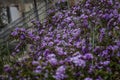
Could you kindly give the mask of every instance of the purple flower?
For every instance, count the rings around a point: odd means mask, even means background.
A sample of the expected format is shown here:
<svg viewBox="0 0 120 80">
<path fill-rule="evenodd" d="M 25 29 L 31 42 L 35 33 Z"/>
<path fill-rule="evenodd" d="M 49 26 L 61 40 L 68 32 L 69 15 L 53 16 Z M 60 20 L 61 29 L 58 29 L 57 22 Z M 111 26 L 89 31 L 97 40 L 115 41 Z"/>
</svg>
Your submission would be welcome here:
<svg viewBox="0 0 120 80">
<path fill-rule="evenodd" d="M 57 59 L 55 58 L 50 58 L 52 59 L 48 59 L 49 63 L 52 65 L 56 65 L 57 63 Z"/>
<path fill-rule="evenodd" d="M 44 40 L 41 45 L 42 45 L 42 47 L 48 46 L 47 45 L 47 44 Z"/>
<path fill-rule="evenodd" d="M 109 55 L 108 54 L 108 50 L 104 50 L 102 53 L 102 57 Z"/>
<path fill-rule="evenodd" d="M 53 46 L 54 43 L 52 41 L 48 43 L 48 47 L 49 45 L 50 47 Z"/>
<path fill-rule="evenodd" d="M 102 76 L 98 76 L 96 80 L 104 80 L 100 77 Z"/>
<path fill-rule="evenodd" d="M 58 53 L 58 54 L 62 56 L 62 55 L 66 55 L 66 52 L 63 51 L 63 48 L 59 47 L 55 47 L 57 48 L 55 49 Z"/>
<path fill-rule="evenodd" d="M 74 27 L 75 25 L 73 22 L 68 25 L 70 27 Z"/>
<path fill-rule="evenodd" d="M 20 49 L 17 49 L 16 52 L 20 52 Z"/>
<path fill-rule="evenodd" d="M 37 66 L 35 70 L 33 71 L 36 73 L 41 73 L 42 69 L 42 67 L 41 66 Z"/>
<path fill-rule="evenodd" d="M 4 71 L 9 73 L 9 71 L 10 73 L 12 69 L 11 69 L 10 65 L 6 64 L 8 65 L 4 65 Z"/>
<path fill-rule="evenodd" d="M 56 34 L 57 39 L 58 39 L 62 36 L 60 34 Z"/>
<path fill-rule="evenodd" d="M 18 35 L 18 32 L 16 31 L 14 31 L 10 34 L 14 37 Z"/>
<path fill-rule="evenodd" d="M 73 30 L 72 34 L 74 38 L 75 37 L 78 37 L 81 31 L 79 27 L 78 29 Z"/>
<path fill-rule="evenodd" d="M 82 58 L 82 56 L 79 51 L 78 51 L 74 53 L 73 56 L 77 56 L 78 58 Z"/>
<path fill-rule="evenodd" d="M 25 39 L 25 35 L 23 34 L 21 34 L 20 37 L 20 39 L 24 40 Z"/>
<path fill-rule="evenodd" d="M 37 61 L 32 61 L 32 65 L 37 66 L 35 65 L 39 65 L 39 62 Z"/>
<path fill-rule="evenodd" d="M 110 13 L 109 16 L 109 18 L 112 18 L 113 17 L 113 13 Z"/>
<path fill-rule="evenodd" d="M 80 48 L 81 47 L 80 44 L 82 43 L 78 42 L 75 42 L 74 45 L 76 48 Z"/>
<path fill-rule="evenodd" d="M 109 20 L 109 14 L 107 13 L 103 15 L 103 18 L 107 20 Z"/>
<path fill-rule="evenodd" d="M 87 19 L 89 17 L 87 15 L 83 14 L 79 17 L 83 19 Z"/>
<path fill-rule="evenodd" d="M 42 26 L 41 25 L 40 21 L 36 21 L 37 28 L 38 27 Z"/>
<path fill-rule="evenodd" d="M 29 31 L 28 34 L 28 36 L 32 38 L 33 36 L 34 38 L 34 35 L 32 31 Z"/>
<path fill-rule="evenodd" d="M 54 54 L 49 54 L 47 57 L 48 59 L 55 58 L 57 56 Z"/>
<path fill-rule="evenodd" d="M 58 80 L 62 80 L 66 78 L 65 71 L 66 70 L 65 66 L 61 66 L 57 68 L 59 69 L 56 70 L 56 74 L 54 76 L 55 79 Z"/>
<path fill-rule="evenodd" d="M 93 59 L 93 55 L 90 53 L 85 54 L 84 57 L 83 55 L 84 59 L 90 60 Z"/>
<path fill-rule="evenodd" d="M 120 41 L 117 41 L 116 45 L 117 44 L 120 48 Z"/>
<path fill-rule="evenodd" d="M 113 46 L 112 47 L 113 52 L 114 51 L 119 49 L 119 47 L 115 45 Z"/>
<path fill-rule="evenodd" d="M 88 77 L 83 80 L 92 80 L 94 79 Z"/>
<path fill-rule="evenodd" d="M 64 39 L 67 38 L 67 34 L 63 34 L 62 38 Z"/>
<path fill-rule="evenodd" d="M 104 60 L 103 65 L 107 66 L 106 65 L 110 64 L 110 61 L 105 61 Z"/>
<path fill-rule="evenodd" d="M 100 35 L 99 37 L 100 39 L 99 38 L 100 42 L 102 41 L 105 34 L 105 30 L 107 30 L 105 28 L 101 28 L 100 31 Z"/>
<path fill-rule="evenodd" d="M 99 63 L 105 66 L 109 65 L 110 63 L 110 61 L 103 61 L 105 62 L 101 62 Z"/>
<path fill-rule="evenodd" d="M 94 70 L 94 66 L 89 66 L 89 71 L 87 71 L 91 74 Z"/>
<path fill-rule="evenodd" d="M 76 55 L 78 56 L 73 57 L 70 59 L 72 63 L 73 62 L 75 65 L 76 66 L 85 67 L 86 66 L 86 62 L 83 60 L 79 58 L 83 57 L 80 55 Z"/>
<path fill-rule="evenodd" d="M 38 36 L 37 36 L 33 38 L 35 39 L 33 40 L 37 41 L 41 38 Z"/>
<path fill-rule="evenodd" d="M 38 60 L 41 60 L 42 58 L 42 56 L 40 56 L 39 55 Z"/>
<path fill-rule="evenodd" d="M 108 4 L 113 5 L 113 0 L 108 0 Z"/>
<path fill-rule="evenodd" d="M 34 70 L 33 72 L 37 73 L 38 74 L 42 71 L 40 70 Z"/>
<path fill-rule="evenodd" d="M 64 64 L 65 60 L 61 60 L 60 59 L 59 64 L 63 65 L 61 64 Z"/>
<path fill-rule="evenodd" d="M 105 34 L 105 30 L 107 30 L 105 28 L 101 28 L 100 31 L 102 34 Z"/>
<path fill-rule="evenodd" d="M 119 30 L 120 28 L 117 26 L 115 26 L 115 30 Z"/>
<path fill-rule="evenodd" d="M 100 34 L 99 39 L 99 40 L 101 43 L 104 37 L 104 34 Z"/>
<path fill-rule="evenodd" d="M 117 56 L 120 57 L 120 51 L 118 51 Z"/>
<path fill-rule="evenodd" d="M 27 30 L 24 28 L 20 28 L 19 27 L 20 31 L 25 32 Z"/>
<path fill-rule="evenodd" d="M 59 39 L 55 39 L 54 42 L 55 43 L 59 43 Z"/>
<path fill-rule="evenodd" d="M 46 41 L 49 41 L 51 39 L 48 37 L 44 37 L 45 42 Z"/>
<path fill-rule="evenodd" d="M 86 27 L 88 27 L 88 22 L 85 18 L 85 20 L 83 20 L 83 25 Z"/>
<path fill-rule="evenodd" d="M 119 15 L 118 10 L 116 8 L 114 11 L 113 9 L 113 14 L 116 19 Z"/>
<path fill-rule="evenodd" d="M 67 0 L 61 0 L 61 2 L 65 2 Z"/>
<path fill-rule="evenodd" d="M 31 20 L 31 23 L 35 23 L 35 20 Z"/>
<path fill-rule="evenodd" d="M 72 20 L 71 17 L 67 17 L 66 19 L 65 17 L 66 21 L 71 21 Z"/>
</svg>

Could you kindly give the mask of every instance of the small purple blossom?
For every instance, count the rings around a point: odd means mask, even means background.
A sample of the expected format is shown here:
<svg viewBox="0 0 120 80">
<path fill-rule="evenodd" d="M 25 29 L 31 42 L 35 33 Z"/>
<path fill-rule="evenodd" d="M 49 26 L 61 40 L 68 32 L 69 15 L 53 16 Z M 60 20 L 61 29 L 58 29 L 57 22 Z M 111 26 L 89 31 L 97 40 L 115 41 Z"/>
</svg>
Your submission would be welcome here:
<svg viewBox="0 0 120 80">
<path fill-rule="evenodd" d="M 65 66 L 61 66 L 57 68 L 56 73 L 54 77 L 56 80 L 62 80 L 66 78 L 65 72 L 66 68 Z"/>
<path fill-rule="evenodd" d="M 69 26 L 70 27 L 76 26 L 75 25 L 74 23 L 70 23 Z"/>
<path fill-rule="evenodd" d="M 57 63 L 57 59 L 56 58 L 52 58 L 48 60 L 51 65 L 56 65 Z"/>
<path fill-rule="evenodd" d="M 86 62 L 83 60 L 79 58 L 83 56 L 79 55 L 78 55 L 76 56 L 71 58 L 71 63 L 72 61 L 75 65 L 76 66 L 85 67 L 86 66 Z"/>
<path fill-rule="evenodd" d="M 108 55 L 108 50 L 105 50 L 103 51 L 101 56 L 103 56 L 103 57 Z"/>
<path fill-rule="evenodd" d="M 106 66 L 110 64 L 110 61 L 106 61 L 99 63 L 103 65 Z"/>
<path fill-rule="evenodd" d="M 18 35 L 18 32 L 17 31 L 13 31 L 11 34 L 13 37 L 14 35 L 14 37 Z"/>
<path fill-rule="evenodd" d="M 120 57 L 120 51 L 118 51 L 117 56 Z"/>
<path fill-rule="evenodd" d="M 25 35 L 23 34 L 21 34 L 20 37 L 21 40 L 24 40 L 25 39 Z"/>
<path fill-rule="evenodd" d="M 54 43 L 52 41 L 48 43 L 48 47 L 49 45 L 50 47 L 53 46 Z"/>
<path fill-rule="evenodd" d="M 34 61 L 33 60 L 32 65 L 37 66 L 35 65 L 39 65 L 39 62 L 38 61 Z"/>
<path fill-rule="evenodd" d="M 36 73 L 41 73 L 42 69 L 42 67 L 41 66 L 37 66 L 35 70 L 33 71 Z"/>
<path fill-rule="evenodd" d="M 12 69 L 11 69 L 10 65 L 6 64 L 8 65 L 4 65 L 4 71 L 8 73 L 11 72 Z"/>
<path fill-rule="evenodd" d="M 92 60 L 93 59 L 93 55 L 90 53 L 85 54 L 83 57 L 85 58 L 83 59 Z"/>
<path fill-rule="evenodd" d="M 119 15 L 118 10 L 116 9 L 112 11 L 114 12 L 113 13 L 115 17 L 118 17 Z"/>
<path fill-rule="evenodd" d="M 88 77 L 83 80 L 92 80 L 94 79 Z"/>
</svg>

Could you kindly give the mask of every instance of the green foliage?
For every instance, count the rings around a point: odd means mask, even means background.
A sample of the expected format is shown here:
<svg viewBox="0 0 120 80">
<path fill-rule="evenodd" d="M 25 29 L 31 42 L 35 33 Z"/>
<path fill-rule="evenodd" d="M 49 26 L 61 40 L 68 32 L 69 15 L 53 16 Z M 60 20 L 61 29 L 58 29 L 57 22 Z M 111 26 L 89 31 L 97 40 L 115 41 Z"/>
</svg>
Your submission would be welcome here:
<svg viewBox="0 0 120 80">
<path fill-rule="evenodd" d="M 10 52 L 11 52 L 8 46 L 8 44 L 3 44 L 5 45 L 0 45 L 0 73 L 2 73 L 3 69 L 3 65 L 10 62 Z"/>
</svg>

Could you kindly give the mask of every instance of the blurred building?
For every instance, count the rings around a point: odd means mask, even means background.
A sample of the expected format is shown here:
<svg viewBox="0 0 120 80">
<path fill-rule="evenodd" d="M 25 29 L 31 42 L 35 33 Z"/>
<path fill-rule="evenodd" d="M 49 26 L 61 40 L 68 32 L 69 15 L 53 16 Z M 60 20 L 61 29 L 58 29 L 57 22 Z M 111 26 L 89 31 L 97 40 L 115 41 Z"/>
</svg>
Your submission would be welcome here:
<svg viewBox="0 0 120 80">
<path fill-rule="evenodd" d="M 32 9 L 34 8 L 35 11 L 37 9 L 39 4 L 42 2 L 44 2 L 45 4 L 46 0 L 0 0 L 0 8 L 4 8 L 4 16 L 8 17 L 7 18 L 6 22 L 7 21 L 9 23 L 13 21 L 14 21 L 20 17 L 25 15 L 25 13 L 26 13 Z"/>
</svg>

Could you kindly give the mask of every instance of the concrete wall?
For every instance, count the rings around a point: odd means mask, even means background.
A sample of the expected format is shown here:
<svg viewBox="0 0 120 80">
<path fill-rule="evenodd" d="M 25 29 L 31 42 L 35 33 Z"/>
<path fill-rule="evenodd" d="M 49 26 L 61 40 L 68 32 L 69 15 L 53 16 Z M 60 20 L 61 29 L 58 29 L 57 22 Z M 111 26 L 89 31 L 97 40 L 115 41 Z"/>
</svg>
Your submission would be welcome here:
<svg viewBox="0 0 120 80">
<path fill-rule="evenodd" d="M 11 20 L 13 20 L 10 22 L 14 21 L 20 17 L 21 15 L 17 7 L 10 7 Z"/>
<path fill-rule="evenodd" d="M 23 6 L 25 7 L 25 12 L 26 12 L 30 11 L 33 7 L 33 4 L 31 3 L 27 3 Z"/>
</svg>

